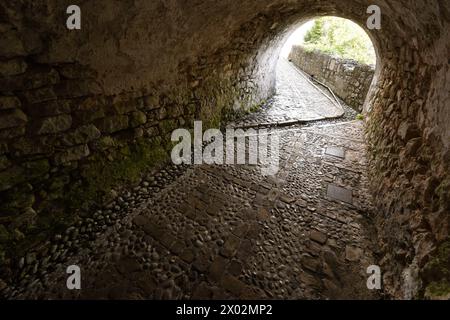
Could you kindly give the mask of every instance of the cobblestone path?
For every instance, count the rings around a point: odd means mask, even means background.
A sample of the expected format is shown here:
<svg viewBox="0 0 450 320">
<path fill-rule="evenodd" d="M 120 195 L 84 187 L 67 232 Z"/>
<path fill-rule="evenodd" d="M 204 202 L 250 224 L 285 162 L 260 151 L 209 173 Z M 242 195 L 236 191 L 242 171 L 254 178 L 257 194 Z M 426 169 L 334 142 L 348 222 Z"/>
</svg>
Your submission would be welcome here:
<svg viewBox="0 0 450 320">
<path fill-rule="evenodd" d="M 271 299 L 278 298 L 289 299 L 350 298 L 373 299 L 379 297 L 366 287 L 368 265 L 377 264 L 371 224 L 372 208 L 367 187 L 365 145 L 363 138 L 363 121 L 340 122 L 335 120 L 328 123 L 275 129 L 280 138 L 280 170 L 276 176 L 263 176 L 257 166 L 213 166 L 167 167 L 156 175 L 150 175 L 135 189 L 119 196 L 115 202 L 89 219 L 49 244 L 49 261 L 38 263 L 38 268 L 25 262 L 24 271 L 31 273 L 21 281 L 21 288 L 9 288 L 7 294 L 16 298 L 89 299 Z M 82 274 L 82 291 L 68 291 L 66 285 L 66 267 L 73 264 L 80 266 Z M 270 111 L 260 111 L 270 121 L 270 115 L 284 114 L 276 102 Z M 73 250 L 80 247 L 78 239 L 82 239 L 86 245 L 83 249 Z"/>
<path fill-rule="evenodd" d="M 320 91 L 317 87 L 312 86 L 295 66 L 284 58 L 280 58 L 277 68 L 277 78 L 276 93 L 271 102 L 264 107 L 259 112 L 251 114 L 237 122 L 237 125 L 247 125 L 265 123 L 303 121 L 310 121 L 335 118 L 344 115 L 344 111 L 332 98 L 322 93 L 328 94 L 328 91 L 324 88 Z"/>
</svg>

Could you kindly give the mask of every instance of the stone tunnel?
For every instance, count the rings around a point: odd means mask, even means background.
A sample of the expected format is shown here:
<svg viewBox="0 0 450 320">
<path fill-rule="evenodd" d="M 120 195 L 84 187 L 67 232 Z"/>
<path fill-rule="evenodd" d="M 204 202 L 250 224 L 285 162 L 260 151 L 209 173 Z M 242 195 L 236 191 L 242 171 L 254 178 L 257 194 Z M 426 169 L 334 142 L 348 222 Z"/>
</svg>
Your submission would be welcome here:
<svg viewBox="0 0 450 320">
<path fill-rule="evenodd" d="M 50 239 L 72 224 L 78 212 L 107 201 L 117 184 L 126 185 L 149 166 L 158 166 L 164 161 L 171 146 L 170 135 L 175 128 L 192 126 L 194 120 L 202 120 L 205 126 L 213 128 L 241 113 L 249 112 L 269 99 L 275 91 L 275 67 L 283 44 L 295 29 L 309 19 L 321 16 L 336 16 L 350 19 L 366 30 L 374 44 L 378 60 L 375 77 L 364 106 L 371 192 L 376 209 L 374 218 L 384 285 L 387 295 L 393 298 L 422 297 L 432 283 L 444 283 L 450 281 L 448 265 L 450 191 L 449 187 L 450 139 L 450 2 L 443 0 L 392 1 L 344 0 L 220 0 L 158 1 L 117 0 L 77 1 L 82 13 L 81 30 L 67 30 L 66 25 L 68 1 L 45 0 L 1 2 L 0 7 L 0 241 L 1 278 L 4 285 L 17 275 L 21 257 L 31 249 L 40 248 Z M 382 29 L 367 30 L 368 6 L 373 4 L 381 7 Z"/>
</svg>

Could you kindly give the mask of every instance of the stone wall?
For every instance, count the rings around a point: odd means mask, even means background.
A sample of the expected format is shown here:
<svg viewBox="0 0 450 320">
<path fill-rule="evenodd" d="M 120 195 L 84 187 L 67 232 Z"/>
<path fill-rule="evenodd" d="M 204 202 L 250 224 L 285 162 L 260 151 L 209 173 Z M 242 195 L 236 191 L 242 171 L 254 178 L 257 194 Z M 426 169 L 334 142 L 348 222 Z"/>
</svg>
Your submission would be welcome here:
<svg viewBox="0 0 450 320">
<path fill-rule="evenodd" d="M 248 110 L 273 94 L 276 61 L 284 41 L 300 23 L 316 16 L 335 15 L 350 19 L 365 28 L 368 7 L 374 1 L 362 0 L 284 0 L 122 1 L 110 0 L 80 1 L 82 12 L 82 30 L 70 31 L 65 28 L 66 8 L 73 2 L 64 0 L 18 0 L 0 3 L 0 250 L 2 278 L 11 278 L 17 270 L 18 257 L 29 248 L 43 243 L 54 231 L 69 223 L 80 208 L 107 198 L 111 186 L 137 176 L 141 170 L 164 159 L 170 130 L 179 126 L 192 127 L 192 119 L 202 119 L 215 126 L 231 112 Z M 366 110 L 373 191 L 379 212 L 376 218 L 380 242 L 386 292 L 394 297 L 424 296 L 425 292 L 435 296 L 448 289 L 448 266 L 445 254 L 449 228 L 449 180 L 450 121 L 449 102 L 450 3 L 440 0 L 377 0 L 383 15 L 382 30 L 367 30 L 375 45 L 379 61 L 375 75 L 375 86 L 370 89 Z"/>
<path fill-rule="evenodd" d="M 299 68 L 317 79 L 331 88 L 335 94 L 341 98 L 344 102 L 358 111 L 362 112 L 363 106 L 374 76 L 375 67 L 369 65 L 361 64 L 353 60 L 343 59 L 317 51 L 309 51 L 300 46 L 294 46 L 288 58 Z"/>
<path fill-rule="evenodd" d="M 111 188 L 134 183 L 147 170 L 166 160 L 171 145 L 170 136 L 174 129 L 193 126 L 193 120 L 204 120 L 204 127 L 218 127 L 221 120 L 252 108 L 261 103 L 272 94 L 274 77 L 270 71 L 261 70 L 273 56 L 256 50 L 244 53 L 233 40 L 217 54 L 202 55 L 194 52 L 184 58 L 180 52 L 188 50 L 179 48 L 170 61 L 165 62 L 166 68 L 158 73 L 159 64 L 151 59 L 138 63 L 142 53 L 154 47 L 134 48 L 135 43 L 127 43 L 128 37 L 124 32 L 139 31 L 141 36 L 154 31 L 158 27 L 139 24 L 139 18 L 124 30 L 107 30 L 107 14 L 113 14 L 120 20 L 121 5 L 108 7 L 114 12 L 106 11 L 108 1 L 83 6 L 83 21 L 88 21 L 101 12 L 98 25 L 83 24 L 86 28 L 78 33 L 65 30 L 59 20 L 65 17 L 65 5 L 42 1 L 32 4 L 26 2 L 2 4 L 0 10 L 0 262 L 12 268 L 2 268 L 3 276 L 10 277 L 23 253 L 72 224 L 79 214 L 90 212 L 91 208 L 111 201 Z M 97 27 L 113 39 L 117 37 L 126 49 L 103 44 L 103 38 L 96 39 Z M 239 34 L 255 27 L 250 22 L 234 32 L 234 39 L 239 40 Z M 248 61 L 261 61 L 261 67 L 256 68 Z M 264 77 L 264 85 L 257 86 L 258 77 Z M 32 25 L 38 26 L 42 32 L 31 31 Z M 161 59 L 169 59 L 168 48 L 163 47 L 167 52 Z M 92 42 L 75 49 L 89 38 Z M 112 56 L 113 63 L 103 56 Z M 54 38 L 48 42 L 49 31 Z M 160 47 L 167 44 L 159 42 Z"/>
</svg>

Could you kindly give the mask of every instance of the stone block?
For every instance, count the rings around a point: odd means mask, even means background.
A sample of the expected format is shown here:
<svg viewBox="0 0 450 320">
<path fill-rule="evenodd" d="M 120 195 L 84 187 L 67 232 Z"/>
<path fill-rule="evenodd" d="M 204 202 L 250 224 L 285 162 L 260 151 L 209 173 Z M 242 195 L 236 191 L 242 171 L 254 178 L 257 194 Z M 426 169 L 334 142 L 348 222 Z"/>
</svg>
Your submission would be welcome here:
<svg viewBox="0 0 450 320">
<path fill-rule="evenodd" d="M 170 105 L 168 112 L 171 116 L 175 118 L 183 115 L 184 113 L 183 106 L 181 105 L 172 105 L 171 107 Z"/>
<path fill-rule="evenodd" d="M 12 163 L 9 160 L 6 156 L 2 155 L 0 157 L 0 171 L 2 171 L 6 169 L 11 166 Z"/>
<path fill-rule="evenodd" d="M 26 175 L 28 179 L 32 179 L 43 176 L 44 175 L 48 173 L 50 169 L 50 165 L 47 159 L 37 159 L 39 160 L 35 160 L 24 162 L 21 165 L 25 170 Z"/>
<path fill-rule="evenodd" d="M 346 245 L 345 256 L 348 261 L 354 262 L 359 261 L 362 256 L 362 249 L 359 248 L 354 246 L 347 246 Z"/>
<path fill-rule="evenodd" d="M 6 228 L 6 227 L 0 224 L 0 243 L 2 243 L 7 242 L 10 238 L 10 234 Z M 1 287 L 0 289 L 1 291 Z"/>
<path fill-rule="evenodd" d="M 201 282 L 195 289 L 195 290 L 192 297 L 193 300 L 208 300 L 212 299 L 213 294 L 212 290 L 209 285 L 205 282 Z"/>
<path fill-rule="evenodd" d="M 232 293 L 235 297 L 239 297 L 240 295 L 243 291 L 245 287 L 245 284 L 237 278 L 230 275 L 227 275 L 223 277 L 222 282 L 222 286 L 227 290 Z"/>
<path fill-rule="evenodd" d="M 12 128 L 14 127 L 21 126 L 26 124 L 28 120 L 27 116 L 19 109 L 7 109 L 9 110 L 0 111 L 0 129 Z"/>
<path fill-rule="evenodd" d="M 8 140 L 24 136 L 26 131 L 26 127 L 16 127 L 14 128 L 10 128 L 2 130 L 0 130 L 0 140 Z"/>
<path fill-rule="evenodd" d="M 27 179 L 24 168 L 18 166 L 14 166 L 5 170 L 0 172 L 0 192 L 11 188 L 18 184 L 19 184 L 26 181 Z"/>
<path fill-rule="evenodd" d="M 65 164 L 69 162 L 76 161 L 77 161 L 86 157 L 89 156 L 90 152 L 89 147 L 86 145 L 81 145 L 74 147 L 70 148 L 63 152 L 55 156 L 55 160 L 56 164 Z"/>
<path fill-rule="evenodd" d="M 178 125 L 177 121 L 175 120 L 164 120 L 159 123 L 159 128 L 161 133 L 166 134 L 170 133 L 174 130 L 177 129 Z"/>
<path fill-rule="evenodd" d="M 157 112 L 157 116 L 156 119 L 158 120 L 162 120 L 166 118 L 168 114 L 166 108 L 163 107 L 159 109 L 155 112 Z"/>
<path fill-rule="evenodd" d="M 331 199 L 349 203 L 351 204 L 353 201 L 353 195 L 351 190 L 340 187 L 336 185 L 330 184 L 329 183 L 327 193 L 327 197 Z"/>
<path fill-rule="evenodd" d="M 66 80 L 56 86 L 55 90 L 59 97 L 68 98 L 79 98 L 103 93 L 100 87 L 96 82 L 91 80 Z"/>
<path fill-rule="evenodd" d="M 151 95 L 144 97 L 144 107 L 146 110 L 150 110 L 157 109 L 160 107 L 159 104 L 159 97 L 156 95 Z"/>
<path fill-rule="evenodd" d="M 210 267 L 209 272 L 209 276 L 212 281 L 219 282 L 224 274 L 227 265 L 229 261 L 223 257 L 219 256 L 217 256 L 214 260 Z"/>
<path fill-rule="evenodd" d="M 191 263 L 194 259 L 195 255 L 192 249 L 186 249 L 181 253 L 180 257 L 183 261 L 187 263 Z"/>
<path fill-rule="evenodd" d="M 327 155 L 328 155 L 339 158 L 344 159 L 345 157 L 345 152 L 344 148 L 340 147 L 327 147 L 325 153 Z"/>
<path fill-rule="evenodd" d="M 79 64 L 74 63 L 72 64 L 65 64 L 58 67 L 59 74 L 63 77 L 67 79 L 91 79 L 95 78 L 96 74 L 96 72 L 86 66 L 83 66 Z"/>
<path fill-rule="evenodd" d="M 37 125 L 35 132 L 40 135 L 48 134 L 52 134 L 66 131 L 71 128 L 72 122 L 72 117 L 69 115 L 60 115 L 58 116 L 41 119 Z"/>
<path fill-rule="evenodd" d="M 200 253 L 196 258 L 193 263 L 193 267 L 199 271 L 199 272 L 204 273 L 207 271 L 211 263 L 209 258 L 207 254 L 203 253 Z"/>
<path fill-rule="evenodd" d="M 48 67 L 30 72 L 23 76 L 23 89 L 35 89 L 50 86 L 59 83 L 60 79 L 59 75 L 55 69 L 47 68 Z"/>
<path fill-rule="evenodd" d="M 16 75 L 23 74 L 27 69 L 27 64 L 22 60 L 24 59 L 10 59 L 12 60 L 2 61 L 0 63 L 0 76 L 3 77 L 15 76 Z"/>
<path fill-rule="evenodd" d="M 100 130 L 101 132 L 106 133 L 114 133 L 123 130 L 127 129 L 129 126 L 129 120 L 128 116 L 124 115 L 119 115 L 117 116 L 112 116 L 106 117 L 97 121 L 97 126 Z"/>
<path fill-rule="evenodd" d="M 405 155 L 408 157 L 416 157 L 418 154 L 418 152 L 422 145 L 422 138 L 416 138 L 409 140 L 405 148 Z"/>
<path fill-rule="evenodd" d="M 106 113 L 105 110 L 106 108 L 103 100 L 99 99 L 95 97 L 86 97 L 78 104 L 73 107 L 74 113 L 73 111 L 73 116 L 80 122 L 84 124 L 90 123 L 94 121 L 105 117 Z"/>
<path fill-rule="evenodd" d="M 27 52 L 18 32 L 14 30 L 10 30 L 0 36 L 0 56 L 7 58 L 11 58 L 19 56 L 26 56 Z"/>
<path fill-rule="evenodd" d="M 35 89 L 37 90 L 26 91 L 24 94 L 24 98 L 25 97 L 28 103 L 33 104 L 49 101 L 54 100 L 58 99 L 57 98 L 52 88 L 48 87 L 44 87 L 46 88 Z"/>
<path fill-rule="evenodd" d="M 400 137 L 403 141 L 408 141 L 414 138 L 420 137 L 420 131 L 416 124 L 408 121 L 403 121 L 400 125 L 397 132 Z"/>
<path fill-rule="evenodd" d="M 127 114 L 137 110 L 136 105 L 133 100 L 129 101 L 123 101 L 113 104 L 112 110 L 113 108 L 114 113 L 121 115 Z"/>
<path fill-rule="evenodd" d="M 316 230 L 312 230 L 310 233 L 310 239 L 322 245 L 326 243 L 327 239 L 327 235 L 321 232 Z"/>
<path fill-rule="evenodd" d="M 3 202 L 0 202 L 0 215 L 13 215 L 18 214 L 22 212 L 27 208 L 32 206 L 35 202 L 35 198 L 33 192 L 32 193 L 33 187 L 29 184 L 25 184 L 16 186 L 2 193 Z"/>
<path fill-rule="evenodd" d="M 37 139 L 31 139 L 27 137 L 21 137 L 13 143 L 12 147 L 15 151 L 15 156 L 23 156 L 43 154 L 48 153 L 52 151 L 51 141 L 45 137 L 41 137 Z"/>
<path fill-rule="evenodd" d="M 129 274 L 134 272 L 141 271 L 141 267 L 139 263 L 135 258 L 129 257 L 125 257 L 123 258 L 117 262 L 117 268 L 120 273 L 124 275 L 129 275 Z"/>
<path fill-rule="evenodd" d="M 231 275 L 235 276 L 239 276 L 241 274 L 243 267 L 241 263 L 237 260 L 233 260 L 230 264 L 228 268 L 229 271 Z"/>
<path fill-rule="evenodd" d="M 221 251 L 221 254 L 226 257 L 230 258 L 234 256 L 239 248 L 241 241 L 241 239 L 236 236 L 232 234 L 231 234 L 225 242 L 223 247 Z"/>
<path fill-rule="evenodd" d="M 12 221 L 11 227 L 12 229 L 27 230 L 36 224 L 37 218 L 37 214 L 36 212 L 32 207 L 28 208 Z"/>
<path fill-rule="evenodd" d="M 65 101 L 55 100 L 51 100 L 53 101 L 48 101 L 36 104 L 28 105 L 26 111 L 30 115 L 38 117 L 47 117 L 59 115 L 64 114 L 68 114 L 71 112 L 71 108 L 70 104 Z"/>
<path fill-rule="evenodd" d="M 11 109 L 16 109 L 21 107 L 21 103 L 20 101 L 17 97 L 13 96 L 0 96 L 0 110 Z"/>
<path fill-rule="evenodd" d="M 145 113 L 141 111 L 136 111 L 132 113 L 130 117 L 130 126 L 134 128 L 142 125 L 146 123 L 147 121 L 147 117 Z"/>
<path fill-rule="evenodd" d="M 89 125 L 81 126 L 74 131 L 66 134 L 62 138 L 62 140 L 65 145 L 71 146 L 83 144 L 86 144 L 97 139 L 101 137 L 101 132 L 92 124 Z"/>
<path fill-rule="evenodd" d="M 322 267 L 320 261 L 317 259 L 308 255 L 303 255 L 302 258 L 301 262 L 303 267 L 308 270 L 312 272 L 317 273 L 321 272 Z"/>
</svg>

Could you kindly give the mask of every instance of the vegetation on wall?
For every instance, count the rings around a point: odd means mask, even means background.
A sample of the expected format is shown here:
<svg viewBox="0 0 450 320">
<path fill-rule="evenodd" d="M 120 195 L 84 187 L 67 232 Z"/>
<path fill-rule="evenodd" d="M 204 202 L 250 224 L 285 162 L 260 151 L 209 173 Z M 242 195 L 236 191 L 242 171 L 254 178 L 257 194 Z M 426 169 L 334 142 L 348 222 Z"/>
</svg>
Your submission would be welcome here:
<svg viewBox="0 0 450 320">
<path fill-rule="evenodd" d="M 361 27 L 346 19 L 331 17 L 323 17 L 315 20 L 313 26 L 309 29 L 304 38 L 304 47 L 308 50 L 318 50 L 329 54 L 333 54 L 346 59 L 352 59 L 365 64 L 376 64 L 376 57 L 374 47 L 369 37 Z"/>
</svg>

